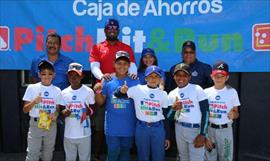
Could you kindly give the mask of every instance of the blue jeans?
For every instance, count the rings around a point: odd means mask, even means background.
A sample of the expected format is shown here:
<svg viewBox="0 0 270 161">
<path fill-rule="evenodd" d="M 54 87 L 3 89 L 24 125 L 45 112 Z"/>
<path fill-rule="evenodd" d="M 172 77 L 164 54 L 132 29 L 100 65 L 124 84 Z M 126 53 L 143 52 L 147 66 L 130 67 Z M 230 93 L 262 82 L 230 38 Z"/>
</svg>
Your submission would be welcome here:
<svg viewBox="0 0 270 161">
<path fill-rule="evenodd" d="M 126 137 L 114 136 L 110 136 L 106 135 L 106 139 L 108 150 L 108 154 L 107 161 L 130 161 L 130 150 L 133 144 L 134 138 L 135 137 Z"/>
<path fill-rule="evenodd" d="M 140 121 L 137 121 L 136 127 L 135 140 L 137 148 L 138 154 L 138 161 L 149 161 L 150 154 L 153 161 L 164 161 L 165 159 L 165 131 L 163 122 L 161 121 L 149 125 L 144 122 Z"/>
</svg>

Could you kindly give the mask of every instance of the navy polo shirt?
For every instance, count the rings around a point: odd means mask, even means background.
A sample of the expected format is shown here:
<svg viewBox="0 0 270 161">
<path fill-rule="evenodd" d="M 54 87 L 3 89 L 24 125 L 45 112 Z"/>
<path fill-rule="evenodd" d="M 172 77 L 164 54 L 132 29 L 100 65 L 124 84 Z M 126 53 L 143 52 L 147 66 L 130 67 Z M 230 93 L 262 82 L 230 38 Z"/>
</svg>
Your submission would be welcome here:
<svg viewBox="0 0 270 161">
<path fill-rule="evenodd" d="M 73 60 L 59 53 L 58 59 L 53 64 L 55 72 L 55 77 L 52 82 L 52 84 L 58 87 L 62 90 L 69 86 L 67 75 L 68 68 L 70 63 L 74 62 Z M 39 62 L 44 59 L 49 61 L 48 59 L 48 55 L 46 54 L 34 59 L 33 60 L 31 66 L 30 76 L 36 78 L 39 82 L 40 80 L 40 78 L 38 76 L 38 71 L 39 73 L 38 66 Z"/>
</svg>

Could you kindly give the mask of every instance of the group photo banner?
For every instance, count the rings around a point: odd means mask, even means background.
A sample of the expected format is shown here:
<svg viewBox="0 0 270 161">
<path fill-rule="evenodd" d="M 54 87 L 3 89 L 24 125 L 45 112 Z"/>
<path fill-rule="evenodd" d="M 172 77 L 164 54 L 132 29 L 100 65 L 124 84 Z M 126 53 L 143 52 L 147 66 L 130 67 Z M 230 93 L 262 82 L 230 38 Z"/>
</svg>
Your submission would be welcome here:
<svg viewBox="0 0 270 161">
<path fill-rule="evenodd" d="M 229 64 L 231 72 L 270 72 L 270 0 L 172 0 L 56 0 L 17 0 L 0 0 L 0 70 L 29 70 L 32 59 L 46 53 L 46 49 L 45 45 L 46 37 L 49 32 L 56 31 L 62 38 L 61 53 L 84 65 L 86 70 L 90 70 L 89 59 L 89 53 L 93 45 L 105 40 L 104 27 L 106 21 L 110 18 L 114 18 L 118 20 L 120 24 L 120 29 L 119 40 L 131 46 L 135 54 L 137 66 L 143 49 L 149 47 L 155 50 L 158 60 L 159 66 L 167 72 L 171 66 L 182 61 L 181 50 L 183 42 L 187 40 L 195 41 L 197 58 L 201 61 L 212 65 L 219 60 L 223 60 Z"/>
</svg>

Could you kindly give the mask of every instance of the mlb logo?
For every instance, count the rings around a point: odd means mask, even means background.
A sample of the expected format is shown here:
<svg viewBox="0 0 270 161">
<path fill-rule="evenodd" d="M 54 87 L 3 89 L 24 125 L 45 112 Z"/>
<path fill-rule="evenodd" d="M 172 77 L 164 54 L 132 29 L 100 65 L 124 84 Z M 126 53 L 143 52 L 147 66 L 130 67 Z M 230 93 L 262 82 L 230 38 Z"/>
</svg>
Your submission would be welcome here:
<svg viewBox="0 0 270 161">
<path fill-rule="evenodd" d="M 9 41 L 10 37 L 9 32 L 9 28 L 6 26 L 0 26 L 0 51 L 7 51 L 9 48 Z"/>
<path fill-rule="evenodd" d="M 254 51 L 270 51 L 270 23 L 267 23 L 263 24 L 255 24 L 253 25 L 252 34 L 252 47 Z"/>
</svg>

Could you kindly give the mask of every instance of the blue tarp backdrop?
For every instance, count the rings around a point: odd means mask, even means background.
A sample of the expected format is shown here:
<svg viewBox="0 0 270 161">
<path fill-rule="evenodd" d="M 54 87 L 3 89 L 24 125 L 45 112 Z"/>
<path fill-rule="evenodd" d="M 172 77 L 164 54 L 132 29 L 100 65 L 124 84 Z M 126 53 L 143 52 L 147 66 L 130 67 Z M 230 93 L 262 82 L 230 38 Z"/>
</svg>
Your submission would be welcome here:
<svg viewBox="0 0 270 161">
<path fill-rule="evenodd" d="M 25 70 L 30 69 L 31 59 L 45 53 L 45 39 L 48 32 L 53 31 L 57 31 L 62 37 L 62 53 L 85 65 L 89 71 L 88 56 L 92 45 L 105 39 L 103 31 L 104 24 L 108 18 L 115 18 L 119 20 L 121 29 L 119 38 L 124 42 L 131 45 L 135 53 L 136 58 L 138 62 L 142 49 L 146 47 L 151 47 L 155 49 L 159 60 L 159 64 L 163 69 L 167 70 L 174 64 L 178 63 L 181 59 L 180 51 L 182 44 L 185 40 L 194 40 L 197 45 L 197 57 L 202 61 L 211 64 L 218 60 L 223 60 L 229 63 L 231 71 L 238 72 L 270 72 L 270 0 L 264 0 L 167 0 L 67 0 L 52 0 L 48 1 L 42 0 L 24 0 L 16 1 L 0 0 L 0 70 Z"/>
</svg>

